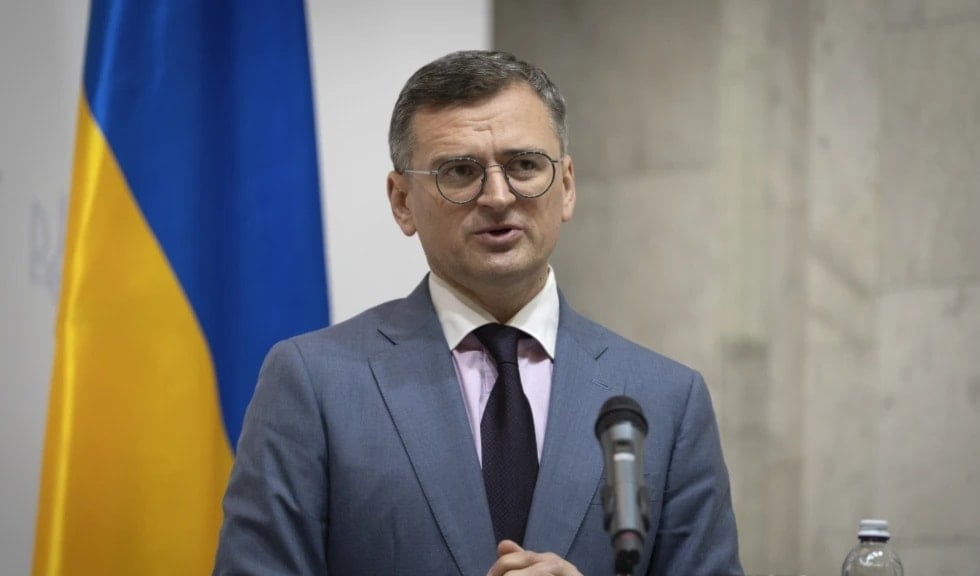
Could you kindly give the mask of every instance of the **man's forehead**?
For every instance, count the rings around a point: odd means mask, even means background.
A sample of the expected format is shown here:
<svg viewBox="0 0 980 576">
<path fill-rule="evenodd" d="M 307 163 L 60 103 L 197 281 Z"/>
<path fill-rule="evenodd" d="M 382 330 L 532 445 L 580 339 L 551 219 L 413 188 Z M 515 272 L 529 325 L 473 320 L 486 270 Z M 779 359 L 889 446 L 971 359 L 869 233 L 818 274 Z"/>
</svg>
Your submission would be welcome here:
<svg viewBox="0 0 980 576">
<path fill-rule="evenodd" d="M 506 126 L 509 133 L 512 129 L 524 129 L 533 130 L 537 127 L 554 132 L 555 128 L 550 112 L 545 104 L 531 87 L 517 85 L 483 98 L 449 104 L 434 104 L 419 108 L 412 117 L 410 125 L 413 143 L 417 146 L 433 138 L 439 140 L 451 138 L 459 132 L 490 130 Z"/>
<path fill-rule="evenodd" d="M 420 105 L 413 113 L 413 119 L 421 115 L 436 115 L 450 112 L 465 108 L 473 108 L 482 106 L 504 95 L 516 91 L 533 93 L 536 97 L 540 98 L 531 85 L 525 82 L 515 80 L 501 86 L 496 90 L 478 96 L 461 99 L 442 102 L 432 102 Z"/>
</svg>

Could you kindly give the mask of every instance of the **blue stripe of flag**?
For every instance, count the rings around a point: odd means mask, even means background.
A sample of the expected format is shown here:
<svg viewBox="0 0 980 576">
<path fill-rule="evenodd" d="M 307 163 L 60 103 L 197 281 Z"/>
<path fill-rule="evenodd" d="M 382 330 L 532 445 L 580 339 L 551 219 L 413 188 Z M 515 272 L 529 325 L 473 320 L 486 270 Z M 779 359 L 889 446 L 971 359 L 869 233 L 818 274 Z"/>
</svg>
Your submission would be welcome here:
<svg viewBox="0 0 980 576">
<path fill-rule="evenodd" d="M 234 447 L 263 356 L 274 341 L 328 324 L 328 312 L 311 81 L 303 0 L 169 0 L 164 2 L 93 0 L 84 73 L 84 90 L 96 118 L 148 223 L 162 247 L 201 324 L 214 360 L 226 430 Z"/>
</svg>

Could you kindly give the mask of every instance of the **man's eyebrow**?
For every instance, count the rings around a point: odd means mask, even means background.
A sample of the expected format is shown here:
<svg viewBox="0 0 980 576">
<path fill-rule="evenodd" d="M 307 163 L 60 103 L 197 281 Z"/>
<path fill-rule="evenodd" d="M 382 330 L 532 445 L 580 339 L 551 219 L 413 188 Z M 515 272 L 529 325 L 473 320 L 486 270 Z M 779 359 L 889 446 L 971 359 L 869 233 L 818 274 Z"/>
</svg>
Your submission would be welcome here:
<svg viewBox="0 0 980 576">
<path fill-rule="evenodd" d="M 514 156 L 518 154 L 532 152 L 544 154 L 550 157 L 551 153 L 549 153 L 546 149 L 539 147 L 524 147 L 522 148 L 516 148 L 508 149 L 503 151 L 503 157 L 509 158 Z"/>
<path fill-rule="evenodd" d="M 438 166 L 444 162 L 457 159 L 470 159 L 480 161 L 482 164 L 482 161 L 478 155 L 463 153 L 446 153 L 435 156 L 431 159 L 431 165 L 433 168 Z"/>
<path fill-rule="evenodd" d="M 430 166 L 434 168 L 449 160 L 460 159 L 472 159 L 482 164 L 487 165 L 496 163 L 496 159 L 487 159 L 478 154 L 462 152 L 458 153 L 450 153 L 440 154 L 433 157 L 430 162 Z M 544 154 L 550 157 L 552 153 L 545 149 L 540 147 L 533 146 L 529 147 L 508 148 L 500 152 L 497 156 L 505 161 L 519 154 L 523 153 L 534 152 Z"/>
</svg>

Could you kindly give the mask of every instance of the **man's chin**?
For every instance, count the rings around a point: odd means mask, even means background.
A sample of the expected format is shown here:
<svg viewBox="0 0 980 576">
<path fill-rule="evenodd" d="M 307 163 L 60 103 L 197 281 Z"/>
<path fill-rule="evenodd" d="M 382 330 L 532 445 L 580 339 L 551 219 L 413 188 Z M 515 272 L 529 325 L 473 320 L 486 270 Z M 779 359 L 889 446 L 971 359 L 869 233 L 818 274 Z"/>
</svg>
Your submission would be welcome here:
<svg viewBox="0 0 980 576">
<path fill-rule="evenodd" d="M 526 262 L 516 261 L 491 261 L 482 266 L 477 276 L 483 284 L 494 287 L 505 288 L 519 287 L 523 285 L 532 285 L 542 282 L 547 272 L 547 265 L 541 266 L 532 265 Z"/>
</svg>

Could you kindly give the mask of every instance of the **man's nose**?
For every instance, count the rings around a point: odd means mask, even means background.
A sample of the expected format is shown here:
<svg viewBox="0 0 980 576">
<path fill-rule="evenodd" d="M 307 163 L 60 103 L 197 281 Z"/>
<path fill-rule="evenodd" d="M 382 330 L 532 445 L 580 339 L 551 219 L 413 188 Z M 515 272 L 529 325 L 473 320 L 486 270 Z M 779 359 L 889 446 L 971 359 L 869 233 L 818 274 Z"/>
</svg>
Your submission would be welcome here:
<svg viewBox="0 0 980 576">
<path fill-rule="evenodd" d="M 515 201 L 516 197 L 511 191 L 505 175 L 503 166 L 499 164 L 494 164 L 486 167 L 486 179 L 482 193 L 477 199 L 478 203 L 489 206 L 498 207 L 509 205 Z"/>
</svg>

